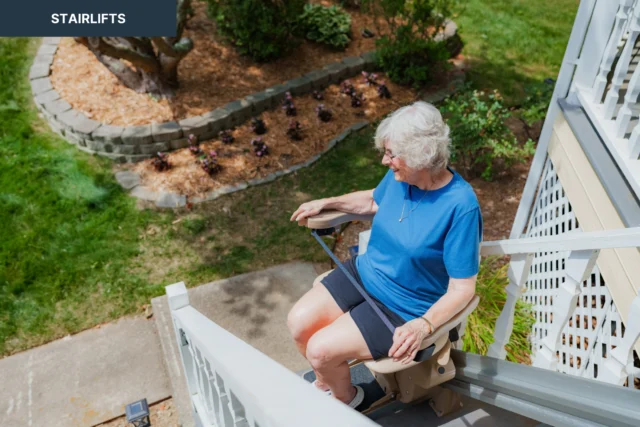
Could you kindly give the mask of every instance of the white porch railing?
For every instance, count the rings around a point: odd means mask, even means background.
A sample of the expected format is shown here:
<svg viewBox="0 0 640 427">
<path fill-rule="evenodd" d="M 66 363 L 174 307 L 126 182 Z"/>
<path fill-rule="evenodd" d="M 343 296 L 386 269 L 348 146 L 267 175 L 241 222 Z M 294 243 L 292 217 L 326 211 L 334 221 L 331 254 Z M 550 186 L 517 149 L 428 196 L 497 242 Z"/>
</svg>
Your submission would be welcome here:
<svg viewBox="0 0 640 427">
<path fill-rule="evenodd" d="M 379 425 L 364 416 L 309 386 L 303 379 L 219 326 L 190 306 L 187 291 L 183 282 L 166 287 L 166 289 L 179 349 L 191 399 L 194 418 L 197 426 L 210 427 L 244 427 L 359 426 L 366 427 Z"/>
<path fill-rule="evenodd" d="M 574 313 L 583 283 L 590 275 L 601 249 L 640 247 L 640 228 L 627 228 L 627 229 L 586 232 L 577 231 L 555 236 L 514 239 L 482 243 L 481 255 L 511 255 L 511 261 L 508 272 L 507 300 L 496 323 L 494 334 L 494 342 L 488 350 L 488 355 L 502 359 L 506 357 L 505 345 L 509 342 L 513 327 L 515 307 L 516 303 L 526 289 L 525 285 L 528 279 L 534 254 L 539 253 L 568 252 L 563 268 L 564 274 L 554 299 L 553 321 L 533 361 L 534 366 L 555 371 L 557 368 L 561 334 L 565 326 Z M 626 330 L 619 346 L 614 349 L 598 376 L 597 380 L 622 386 L 629 376 L 629 372 L 634 371 L 632 355 L 634 346 L 640 337 L 640 296 L 636 296 L 630 310 Z"/>
<path fill-rule="evenodd" d="M 583 13 L 577 15 L 574 27 L 584 29 L 573 32 L 568 45 L 581 45 L 579 56 L 572 61 L 576 66 L 568 96 L 569 102 L 582 106 L 589 116 L 601 137 L 637 195 L 640 196 L 640 109 L 638 105 L 638 97 L 640 93 L 640 68 L 638 64 L 640 25 L 640 5 L 637 0 L 582 0 L 580 7 Z"/>
</svg>

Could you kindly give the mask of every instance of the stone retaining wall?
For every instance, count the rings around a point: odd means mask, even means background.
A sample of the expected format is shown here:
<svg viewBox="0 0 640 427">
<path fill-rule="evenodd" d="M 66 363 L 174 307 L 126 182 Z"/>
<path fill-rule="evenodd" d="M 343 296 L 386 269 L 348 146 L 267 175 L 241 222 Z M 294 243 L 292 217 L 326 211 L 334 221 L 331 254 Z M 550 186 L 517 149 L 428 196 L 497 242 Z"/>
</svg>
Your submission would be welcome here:
<svg viewBox="0 0 640 427">
<path fill-rule="evenodd" d="M 216 137 L 220 131 L 240 124 L 254 116 L 280 105 L 287 91 L 296 96 L 319 90 L 365 71 L 375 70 L 376 65 L 374 52 L 368 52 L 356 57 L 348 57 L 302 76 L 234 101 L 212 111 L 182 120 L 139 126 L 116 126 L 104 124 L 88 118 L 81 112 L 73 109 L 52 86 L 50 78 L 50 70 L 60 39 L 56 37 L 45 37 L 39 49 L 29 73 L 29 77 L 36 106 L 48 122 L 53 130 L 82 151 L 107 157 L 119 162 L 134 162 L 152 157 L 155 153 L 175 150 L 189 146 L 187 138 L 189 134 L 194 134 L 202 141 Z M 449 20 L 441 37 L 448 41 L 457 38 L 457 25 Z"/>
</svg>

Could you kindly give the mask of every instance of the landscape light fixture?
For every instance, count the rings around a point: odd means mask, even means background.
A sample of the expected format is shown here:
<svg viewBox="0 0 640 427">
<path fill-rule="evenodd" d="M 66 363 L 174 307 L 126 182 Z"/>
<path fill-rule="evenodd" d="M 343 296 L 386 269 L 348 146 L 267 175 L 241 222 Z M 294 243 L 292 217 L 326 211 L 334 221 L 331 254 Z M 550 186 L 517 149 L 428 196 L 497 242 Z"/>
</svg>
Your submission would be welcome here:
<svg viewBox="0 0 640 427">
<path fill-rule="evenodd" d="M 131 423 L 135 427 L 151 427 L 150 416 L 148 404 L 146 399 L 142 399 L 142 400 L 126 405 L 126 416 L 127 422 Z"/>
</svg>

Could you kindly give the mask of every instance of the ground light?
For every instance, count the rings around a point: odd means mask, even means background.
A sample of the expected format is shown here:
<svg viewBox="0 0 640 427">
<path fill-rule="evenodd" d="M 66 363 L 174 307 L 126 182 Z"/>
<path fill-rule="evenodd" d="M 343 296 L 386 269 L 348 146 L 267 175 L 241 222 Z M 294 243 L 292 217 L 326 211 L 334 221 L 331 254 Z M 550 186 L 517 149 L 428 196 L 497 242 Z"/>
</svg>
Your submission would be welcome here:
<svg viewBox="0 0 640 427">
<path fill-rule="evenodd" d="M 142 399 L 142 400 L 126 405 L 126 416 L 127 422 L 131 423 L 135 427 L 150 427 L 151 425 L 149 415 L 149 409 L 148 404 L 146 399 Z"/>
</svg>

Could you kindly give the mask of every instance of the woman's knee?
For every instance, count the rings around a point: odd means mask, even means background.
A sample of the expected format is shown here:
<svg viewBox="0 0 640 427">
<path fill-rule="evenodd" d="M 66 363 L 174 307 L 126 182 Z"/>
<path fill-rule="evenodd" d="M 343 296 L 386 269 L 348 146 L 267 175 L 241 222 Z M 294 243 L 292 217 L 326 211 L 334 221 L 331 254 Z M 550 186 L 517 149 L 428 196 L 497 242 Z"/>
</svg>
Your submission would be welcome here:
<svg viewBox="0 0 640 427">
<path fill-rule="evenodd" d="M 287 324 L 289 330 L 293 338 L 297 342 L 302 342 L 308 340 L 312 327 L 312 322 L 309 318 L 308 310 L 296 304 L 288 313 Z"/>
<path fill-rule="evenodd" d="M 334 366 L 335 364 L 336 353 L 330 340 L 323 334 L 315 334 L 308 340 L 306 351 L 306 357 L 307 359 L 314 369 L 321 369 L 328 366 Z"/>
</svg>

